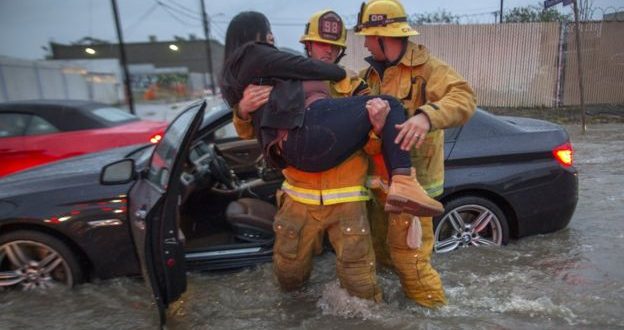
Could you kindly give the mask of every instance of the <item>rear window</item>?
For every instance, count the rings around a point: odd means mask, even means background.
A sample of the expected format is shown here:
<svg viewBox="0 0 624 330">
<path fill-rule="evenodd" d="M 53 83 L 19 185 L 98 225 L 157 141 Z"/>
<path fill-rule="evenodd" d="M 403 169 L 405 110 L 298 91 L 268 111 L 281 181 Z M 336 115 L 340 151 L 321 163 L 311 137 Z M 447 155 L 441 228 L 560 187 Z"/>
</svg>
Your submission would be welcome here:
<svg viewBox="0 0 624 330">
<path fill-rule="evenodd" d="M 38 116 L 34 115 L 31 120 L 26 130 L 25 135 L 39 135 L 55 133 L 59 131 L 56 127 L 44 119 Z"/>
<path fill-rule="evenodd" d="M 25 135 L 23 134 L 30 119 L 30 116 L 25 114 L 7 113 L 2 113 L 0 116 L 0 138 L 7 137 L 12 137 Z"/>
<path fill-rule="evenodd" d="M 101 119 L 107 122 L 114 123 L 120 123 L 134 121 L 139 120 L 139 118 L 125 111 L 118 108 L 110 107 L 103 107 L 105 108 L 100 108 L 92 110 L 92 114 Z"/>
</svg>

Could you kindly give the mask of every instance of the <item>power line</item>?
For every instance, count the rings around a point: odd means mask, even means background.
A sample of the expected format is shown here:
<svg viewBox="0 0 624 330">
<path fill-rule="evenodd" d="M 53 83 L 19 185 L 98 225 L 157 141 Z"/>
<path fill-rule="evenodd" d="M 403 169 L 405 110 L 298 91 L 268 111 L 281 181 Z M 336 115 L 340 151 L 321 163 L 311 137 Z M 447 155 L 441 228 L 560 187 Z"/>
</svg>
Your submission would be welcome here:
<svg viewBox="0 0 624 330">
<path fill-rule="evenodd" d="M 157 5 L 158 5 L 174 19 L 183 25 L 185 25 L 191 27 L 201 27 L 201 24 L 190 24 L 186 21 L 180 18 L 175 14 L 165 5 L 161 2 L 157 0 L 156 1 Z"/>
<path fill-rule="evenodd" d="M 141 15 L 141 17 L 131 24 L 122 29 L 126 33 L 131 30 L 139 24 L 157 9 L 158 5 L 159 4 L 153 4 L 145 13 Z"/>
<path fill-rule="evenodd" d="M 170 3 L 177 6 L 179 8 L 186 11 L 191 14 L 193 15 L 197 15 L 197 11 L 195 10 L 193 10 L 173 0 L 169 0 Z"/>
<path fill-rule="evenodd" d="M 156 0 L 157 3 L 164 8 L 174 11 L 180 15 L 181 15 L 193 20 L 201 21 L 201 17 L 197 16 L 193 15 L 195 14 L 190 14 L 184 11 L 172 6 L 165 3 L 159 0 Z"/>
<path fill-rule="evenodd" d="M 212 27 L 217 30 L 218 33 L 221 40 L 225 40 L 226 32 L 217 24 L 213 21 L 211 20 L 210 22 Z"/>
</svg>

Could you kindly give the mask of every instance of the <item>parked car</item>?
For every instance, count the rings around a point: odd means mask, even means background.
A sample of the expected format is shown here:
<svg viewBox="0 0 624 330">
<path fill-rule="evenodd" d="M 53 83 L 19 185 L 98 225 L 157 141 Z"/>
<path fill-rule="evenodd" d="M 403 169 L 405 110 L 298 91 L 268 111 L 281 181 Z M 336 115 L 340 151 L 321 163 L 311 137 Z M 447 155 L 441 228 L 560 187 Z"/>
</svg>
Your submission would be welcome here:
<svg viewBox="0 0 624 330">
<path fill-rule="evenodd" d="M 71 100 L 35 100 L 4 103 L 0 103 L 0 177 L 38 165 L 78 155 L 137 143 L 158 142 L 167 126 L 166 122 L 146 121 L 118 108 L 96 102 Z"/>
<path fill-rule="evenodd" d="M 56 281 L 70 286 L 92 277 L 103 278 L 140 273 L 140 260 L 147 273 L 159 307 L 163 310 L 185 290 L 186 270 L 206 270 L 242 267 L 270 260 L 273 241 L 272 220 L 275 213 L 274 193 L 282 181 L 280 173 L 265 166 L 255 140 L 241 141 L 232 134 L 230 112 L 224 105 L 205 111 L 206 104 L 202 102 L 191 106 L 173 121 L 159 144 L 119 148 L 66 160 L 13 175 L 0 181 L 0 287 L 38 288 Z M 505 244 L 509 238 L 551 232 L 565 227 L 570 220 L 577 202 L 577 173 L 571 162 L 572 150 L 567 133 L 558 125 L 538 120 L 497 116 L 478 110 L 472 120 L 462 127 L 446 130 L 445 150 L 446 156 L 445 193 L 441 197 L 447 212 L 436 219 L 436 251 L 443 252 L 469 246 Z"/>
</svg>

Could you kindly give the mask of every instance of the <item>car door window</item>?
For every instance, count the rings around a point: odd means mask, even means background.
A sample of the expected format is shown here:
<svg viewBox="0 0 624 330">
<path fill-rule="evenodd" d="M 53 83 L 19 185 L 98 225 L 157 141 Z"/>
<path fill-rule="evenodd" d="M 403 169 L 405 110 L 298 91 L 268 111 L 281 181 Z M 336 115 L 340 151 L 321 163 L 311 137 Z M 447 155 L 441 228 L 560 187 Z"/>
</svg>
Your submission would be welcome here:
<svg viewBox="0 0 624 330">
<path fill-rule="evenodd" d="M 11 137 L 20 136 L 24 135 L 31 116 L 27 114 L 9 113 L 2 113 L 0 116 L 0 138 L 7 137 Z"/>
<path fill-rule="evenodd" d="M 36 115 L 33 115 L 25 131 L 25 135 L 37 135 L 55 133 L 60 131 L 57 128 L 43 118 Z"/>
<path fill-rule="evenodd" d="M 157 145 L 152 157 L 150 167 L 147 176 L 147 180 L 161 189 L 166 190 L 172 166 L 175 160 L 176 155 L 188 128 L 197 111 L 186 111 L 177 118 L 168 128 L 162 141 Z"/>
<path fill-rule="evenodd" d="M 215 142 L 219 143 L 220 142 L 227 142 L 239 139 L 239 138 L 233 123 L 229 122 L 228 124 L 222 126 L 216 130 L 215 130 L 214 134 L 214 138 Z"/>
</svg>

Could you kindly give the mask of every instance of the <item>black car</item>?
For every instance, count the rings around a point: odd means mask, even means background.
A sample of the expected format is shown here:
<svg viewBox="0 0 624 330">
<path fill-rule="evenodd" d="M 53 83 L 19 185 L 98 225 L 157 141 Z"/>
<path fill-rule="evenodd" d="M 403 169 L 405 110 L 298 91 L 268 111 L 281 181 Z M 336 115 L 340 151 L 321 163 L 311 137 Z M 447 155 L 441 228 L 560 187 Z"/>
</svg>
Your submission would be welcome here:
<svg viewBox="0 0 624 330">
<path fill-rule="evenodd" d="M 265 166 L 255 141 L 241 141 L 231 134 L 231 112 L 223 105 L 205 112 L 206 102 L 200 102 L 191 106 L 173 121 L 160 144 L 119 148 L 67 160 L 17 174 L 0 181 L 0 287 L 38 288 L 57 281 L 69 285 L 94 277 L 103 278 L 140 273 L 142 261 L 160 307 L 164 308 L 184 291 L 186 271 L 234 268 L 270 261 L 273 241 L 272 220 L 275 213 L 274 193 L 283 181 L 280 173 Z M 436 220 L 436 250 L 441 253 L 468 246 L 505 244 L 509 238 L 550 232 L 566 227 L 577 203 L 577 175 L 570 158 L 572 151 L 567 133 L 560 126 L 543 121 L 511 117 L 498 117 L 479 110 L 464 127 L 446 130 L 445 150 L 446 154 L 445 193 L 441 197 L 447 212 Z"/>
</svg>

